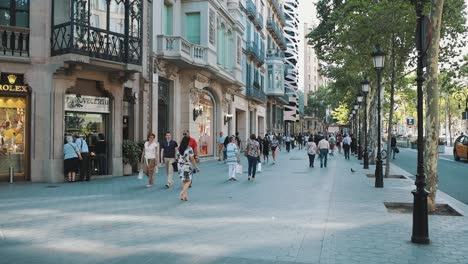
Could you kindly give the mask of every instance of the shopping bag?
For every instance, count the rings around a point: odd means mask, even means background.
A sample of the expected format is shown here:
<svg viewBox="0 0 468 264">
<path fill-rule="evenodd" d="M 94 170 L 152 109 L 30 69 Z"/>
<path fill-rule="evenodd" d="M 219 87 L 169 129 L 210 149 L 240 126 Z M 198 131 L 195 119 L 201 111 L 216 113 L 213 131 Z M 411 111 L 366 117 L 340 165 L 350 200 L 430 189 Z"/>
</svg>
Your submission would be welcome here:
<svg viewBox="0 0 468 264">
<path fill-rule="evenodd" d="M 142 167 L 139 171 L 138 177 L 136 178 L 140 179 L 143 179 L 144 174 L 143 169 Z"/>
<path fill-rule="evenodd" d="M 236 173 L 238 174 L 242 174 L 242 169 L 243 169 L 241 164 L 237 164 L 236 167 Z"/>
<path fill-rule="evenodd" d="M 258 162 L 260 163 L 257 163 L 257 172 L 261 172 L 262 170 L 262 163 Z"/>
</svg>

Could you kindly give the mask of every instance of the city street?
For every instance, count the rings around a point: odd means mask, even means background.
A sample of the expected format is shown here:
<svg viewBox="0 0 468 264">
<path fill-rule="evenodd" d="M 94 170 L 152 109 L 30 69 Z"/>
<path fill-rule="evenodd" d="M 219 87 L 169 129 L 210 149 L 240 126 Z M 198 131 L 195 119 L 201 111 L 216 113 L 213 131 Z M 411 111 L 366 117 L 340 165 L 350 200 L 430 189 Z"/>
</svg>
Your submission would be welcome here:
<svg viewBox="0 0 468 264">
<path fill-rule="evenodd" d="M 464 160 L 458 161 L 454 161 L 453 156 L 447 153 L 439 156 L 438 166 L 439 178 L 439 190 L 443 191 L 462 202 L 468 205 L 468 191 L 468 161 Z M 416 175 L 417 165 L 417 153 L 415 149 L 400 148 L 400 152 L 392 162 L 413 175 L 412 178 Z"/>
<path fill-rule="evenodd" d="M 450 205 L 466 216 L 429 216 L 431 244 L 424 246 L 411 243 L 412 215 L 387 212 L 383 202 L 412 202 L 413 180 L 385 179 L 385 189 L 374 189 L 374 179 L 364 176 L 374 169 L 363 170 L 356 158 L 344 160 L 342 155 L 330 157 L 328 168 L 320 168 L 317 160 L 314 168 L 308 168 L 305 151 L 296 149 L 287 154 L 282 151 L 276 165 L 263 165 L 264 171 L 257 175 L 255 182 L 247 181 L 245 158 L 242 156 L 244 171 L 237 182 L 227 181 L 227 166 L 215 160 L 201 163 L 201 173 L 196 175 L 187 203 L 178 199 L 180 184 L 171 189 L 164 189 L 165 178 L 163 172 L 157 177 L 155 186 L 150 189 L 143 188 L 146 182 L 133 176 L 119 177 L 67 184 L 34 184 L 28 183 L 0 184 L 0 264 L 56 264 L 126 263 L 269 264 L 313 263 L 340 264 L 375 263 L 468 263 L 468 241 L 468 207 L 441 192 L 437 196 L 439 201 Z M 391 171 L 395 174 L 407 174 L 396 166 Z"/>
</svg>

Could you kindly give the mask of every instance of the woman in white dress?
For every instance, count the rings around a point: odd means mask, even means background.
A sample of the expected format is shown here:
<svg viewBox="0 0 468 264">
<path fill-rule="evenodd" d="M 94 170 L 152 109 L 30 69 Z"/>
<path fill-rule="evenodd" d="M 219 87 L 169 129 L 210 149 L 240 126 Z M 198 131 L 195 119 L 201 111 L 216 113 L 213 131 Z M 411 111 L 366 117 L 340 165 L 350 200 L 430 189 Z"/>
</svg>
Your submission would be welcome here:
<svg viewBox="0 0 468 264">
<path fill-rule="evenodd" d="M 179 153 L 177 154 L 178 168 L 179 175 L 181 179 L 182 183 L 182 190 L 180 194 L 180 199 L 184 201 L 188 201 L 187 191 L 191 183 L 193 174 L 200 171 L 196 161 L 194 157 L 194 153 L 193 149 L 189 146 L 189 142 L 190 138 L 188 137 L 184 137 L 181 142 L 179 148 Z"/>
</svg>

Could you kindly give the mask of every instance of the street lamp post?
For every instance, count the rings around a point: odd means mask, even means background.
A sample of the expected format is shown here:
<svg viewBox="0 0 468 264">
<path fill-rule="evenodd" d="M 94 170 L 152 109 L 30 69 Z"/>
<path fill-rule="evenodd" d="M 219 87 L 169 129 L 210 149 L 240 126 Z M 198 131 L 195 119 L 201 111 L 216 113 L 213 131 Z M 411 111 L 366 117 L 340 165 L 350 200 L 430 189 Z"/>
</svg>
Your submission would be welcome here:
<svg viewBox="0 0 468 264">
<path fill-rule="evenodd" d="M 366 77 L 361 83 L 361 89 L 364 96 L 364 129 L 363 127 L 364 133 L 364 145 L 363 168 L 365 169 L 369 169 L 368 143 L 367 134 L 367 95 L 369 91 L 369 82 Z"/>
<path fill-rule="evenodd" d="M 362 130 L 360 116 L 358 115 L 358 135 L 358 139 L 357 137 L 358 143 L 358 160 L 362 160 L 362 152 L 361 137 L 362 135 L 361 128 Z M 362 103 L 363 97 L 361 93 L 360 92 L 357 98 L 357 101 L 358 109 Z"/>
<path fill-rule="evenodd" d="M 359 106 L 356 102 L 354 105 L 354 109 L 356 113 L 356 119 L 355 117 L 356 127 L 356 134 L 355 132 L 357 142 L 355 150 L 356 153 L 354 154 L 358 154 L 358 158 L 359 156 L 359 151 L 358 147 L 359 141 L 359 128 L 360 130 L 359 123 Z"/>
<path fill-rule="evenodd" d="M 384 188 L 383 181 L 383 170 L 382 166 L 381 145 L 381 73 L 383 69 L 384 65 L 385 57 L 386 53 L 382 51 L 377 44 L 375 51 L 371 53 L 374 63 L 374 67 L 377 73 L 377 96 L 378 100 L 377 105 L 377 115 L 378 119 L 377 126 L 377 156 L 375 174 L 375 188 Z"/>
<path fill-rule="evenodd" d="M 426 177 L 424 169 L 424 163 L 423 128 L 423 84 L 424 80 L 423 73 L 423 61 L 425 53 L 425 47 L 423 47 L 423 22 L 426 18 L 422 15 L 423 9 L 423 4 L 424 0 L 416 0 L 417 30 L 416 38 L 417 58 L 417 107 L 418 129 L 418 134 L 417 143 L 418 147 L 417 158 L 417 173 L 415 182 L 416 188 L 412 193 L 414 197 L 413 204 L 413 221 L 411 242 L 419 244 L 430 244 L 428 225 L 428 212 L 427 197 L 429 193 L 425 188 L 426 184 Z"/>
</svg>

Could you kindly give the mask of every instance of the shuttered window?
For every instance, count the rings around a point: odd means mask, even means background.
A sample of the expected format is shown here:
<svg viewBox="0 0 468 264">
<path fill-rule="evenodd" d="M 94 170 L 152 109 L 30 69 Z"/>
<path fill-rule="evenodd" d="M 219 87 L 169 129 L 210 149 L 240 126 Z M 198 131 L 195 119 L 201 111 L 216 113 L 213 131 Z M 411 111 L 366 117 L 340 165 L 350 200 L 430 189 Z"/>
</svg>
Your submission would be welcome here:
<svg viewBox="0 0 468 264">
<path fill-rule="evenodd" d="M 200 44 L 200 14 L 199 12 L 196 12 L 192 13 L 186 13 L 185 22 L 185 35 L 186 39 L 192 43 L 196 44 Z"/>
</svg>

